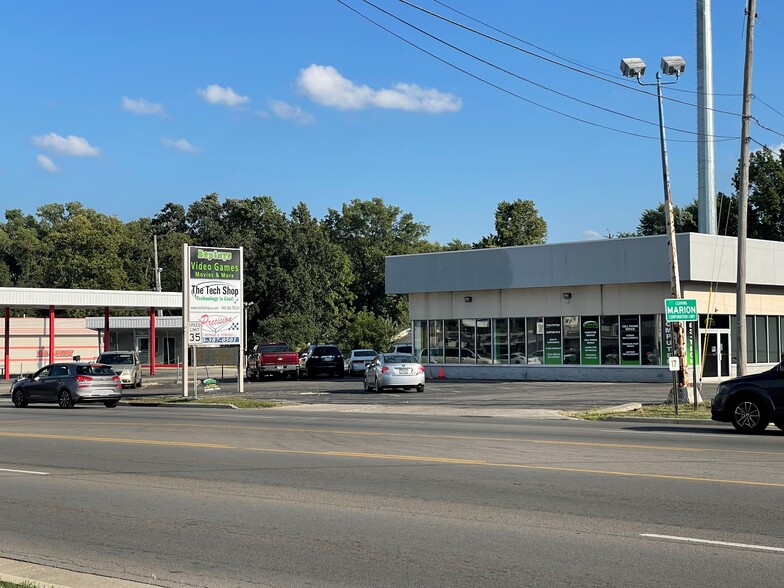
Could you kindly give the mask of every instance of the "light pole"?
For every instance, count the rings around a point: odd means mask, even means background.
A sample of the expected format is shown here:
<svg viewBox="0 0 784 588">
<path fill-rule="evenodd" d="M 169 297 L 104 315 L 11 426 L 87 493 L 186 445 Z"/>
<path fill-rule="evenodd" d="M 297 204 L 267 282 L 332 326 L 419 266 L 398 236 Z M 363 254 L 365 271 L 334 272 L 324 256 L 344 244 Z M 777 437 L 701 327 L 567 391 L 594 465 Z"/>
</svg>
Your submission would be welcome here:
<svg viewBox="0 0 784 588">
<path fill-rule="evenodd" d="M 672 202 L 670 186 L 663 111 L 662 84 L 676 84 L 680 76 L 685 70 L 685 60 L 679 56 L 666 56 L 661 58 L 661 73 L 668 75 L 675 75 L 676 79 L 671 82 L 662 82 L 660 72 L 656 71 L 656 82 L 658 102 L 658 111 L 662 168 L 664 192 L 664 204 L 669 250 L 669 258 L 672 298 L 682 299 L 680 284 Z M 686 356 L 684 330 L 684 324 L 680 322 L 672 322 L 672 343 L 674 352 L 679 358 L 680 368 L 678 374 L 679 383 L 673 382 L 673 396 L 677 412 L 679 390 L 677 389 L 680 385 L 688 391 L 688 372 L 686 368 Z M 640 85 L 649 86 L 655 84 L 644 84 L 641 79 L 645 72 L 646 66 L 644 60 L 637 58 L 626 58 L 621 60 L 620 67 L 622 74 L 627 77 L 636 78 Z"/>
<path fill-rule="evenodd" d="M 247 301 L 242 304 L 244 304 L 244 318 L 243 339 L 243 343 L 245 347 L 245 351 L 248 352 L 248 340 L 247 336 L 248 326 L 248 308 L 256 303 L 252 301 Z"/>
</svg>

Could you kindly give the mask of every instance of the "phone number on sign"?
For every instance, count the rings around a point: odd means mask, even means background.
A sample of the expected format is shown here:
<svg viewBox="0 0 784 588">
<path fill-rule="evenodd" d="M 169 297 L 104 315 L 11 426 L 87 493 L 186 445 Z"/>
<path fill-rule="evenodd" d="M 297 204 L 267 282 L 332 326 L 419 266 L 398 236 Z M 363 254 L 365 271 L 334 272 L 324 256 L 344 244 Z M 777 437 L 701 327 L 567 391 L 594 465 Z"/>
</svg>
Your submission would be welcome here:
<svg viewBox="0 0 784 588">
<path fill-rule="evenodd" d="M 239 343 L 239 337 L 204 337 L 203 339 L 204 343 L 210 344 L 211 343 Z"/>
</svg>

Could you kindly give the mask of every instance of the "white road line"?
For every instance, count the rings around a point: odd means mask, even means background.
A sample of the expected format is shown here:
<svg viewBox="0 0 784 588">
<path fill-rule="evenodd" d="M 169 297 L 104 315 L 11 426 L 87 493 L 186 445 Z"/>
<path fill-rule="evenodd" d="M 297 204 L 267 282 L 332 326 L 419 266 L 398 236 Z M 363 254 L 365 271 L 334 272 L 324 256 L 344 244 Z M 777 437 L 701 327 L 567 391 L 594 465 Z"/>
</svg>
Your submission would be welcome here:
<svg viewBox="0 0 784 588">
<path fill-rule="evenodd" d="M 21 474 L 42 475 L 49 475 L 49 472 L 45 472 L 31 471 L 11 469 L 0 468 L 0 472 L 17 473 Z"/>
<path fill-rule="evenodd" d="M 784 548 L 747 544 L 719 541 L 694 538 L 670 536 L 666 535 L 650 534 L 640 534 L 641 537 L 685 542 L 710 545 L 715 545 L 729 547 L 735 547 L 756 550 L 767 551 L 771 552 L 784 553 Z"/>
</svg>

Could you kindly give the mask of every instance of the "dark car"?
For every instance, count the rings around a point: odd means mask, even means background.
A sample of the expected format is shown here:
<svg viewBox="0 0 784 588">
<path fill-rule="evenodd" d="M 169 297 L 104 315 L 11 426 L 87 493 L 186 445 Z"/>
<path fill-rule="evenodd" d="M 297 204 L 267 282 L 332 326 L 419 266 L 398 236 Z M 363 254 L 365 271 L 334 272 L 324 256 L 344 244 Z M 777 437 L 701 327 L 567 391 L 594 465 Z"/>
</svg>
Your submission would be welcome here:
<svg viewBox="0 0 784 588">
<path fill-rule="evenodd" d="M 111 366 L 102 364 L 81 362 L 62 362 L 45 366 L 34 373 L 14 382 L 11 388 L 12 401 L 16 407 L 22 408 L 32 403 L 58 403 L 61 408 L 72 408 L 75 404 L 99 402 L 110 408 L 115 407 L 122 397 L 122 382 Z"/>
<path fill-rule="evenodd" d="M 784 361 L 771 369 L 761 373 L 742 376 L 727 380 L 720 384 L 711 405 L 711 419 L 722 422 L 731 422 L 737 431 L 744 433 L 759 433 L 765 430 L 771 421 L 779 428 L 784 430 Z"/>
<path fill-rule="evenodd" d="M 308 377 L 312 377 L 319 374 L 325 374 L 343 378 L 345 374 L 344 358 L 340 350 L 335 345 L 311 345 L 303 355 L 300 361 L 300 368 L 303 376 Z"/>
</svg>

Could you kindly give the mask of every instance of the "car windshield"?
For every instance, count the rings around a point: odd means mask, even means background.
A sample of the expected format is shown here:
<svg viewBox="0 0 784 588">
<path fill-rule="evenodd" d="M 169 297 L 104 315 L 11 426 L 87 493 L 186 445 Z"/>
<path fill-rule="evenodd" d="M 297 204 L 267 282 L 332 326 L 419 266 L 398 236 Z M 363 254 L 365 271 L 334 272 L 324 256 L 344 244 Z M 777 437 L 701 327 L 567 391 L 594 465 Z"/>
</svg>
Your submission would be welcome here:
<svg viewBox="0 0 784 588">
<path fill-rule="evenodd" d="M 119 364 L 133 364 L 133 359 L 131 354 L 121 354 L 113 353 L 111 354 L 101 354 L 97 360 L 99 363 L 112 364 L 116 365 Z"/>
<path fill-rule="evenodd" d="M 289 346 L 284 344 L 278 345 L 259 345 L 259 351 L 263 353 L 272 353 L 291 352 L 293 351 Z"/>
<path fill-rule="evenodd" d="M 340 351 L 336 347 L 324 346 L 316 347 L 313 351 L 313 355 L 321 356 L 326 355 L 340 355 Z"/>
<path fill-rule="evenodd" d="M 369 350 L 356 350 L 358 351 L 354 351 L 354 356 L 359 357 L 375 357 L 376 355 L 375 351 Z"/>
<path fill-rule="evenodd" d="M 384 354 L 384 363 L 417 363 L 413 355 L 407 354 Z"/>
</svg>

